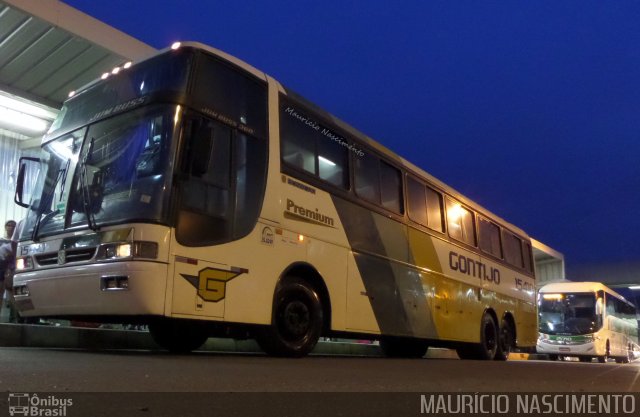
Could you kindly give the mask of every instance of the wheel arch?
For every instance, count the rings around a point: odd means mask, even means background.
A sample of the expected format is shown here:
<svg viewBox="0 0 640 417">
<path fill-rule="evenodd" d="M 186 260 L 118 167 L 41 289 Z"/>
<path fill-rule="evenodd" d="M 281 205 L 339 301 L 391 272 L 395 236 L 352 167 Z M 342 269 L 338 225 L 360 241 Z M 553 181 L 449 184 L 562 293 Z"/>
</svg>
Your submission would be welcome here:
<svg viewBox="0 0 640 417">
<path fill-rule="evenodd" d="M 297 262 L 290 265 L 281 273 L 276 286 L 276 291 L 274 291 L 274 295 L 273 303 L 275 303 L 275 295 L 279 286 L 289 278 L 295 277 L 304 281 L 310 285 L 318 294 L 322 306 L 323 314 L 323 334 L 329 331 L 331 327 L 331 317 L 332 313 L 331 308 L 331 302 L 328 290 L 325 281 L 316 268 L 305 262 Z"/>
</svg>

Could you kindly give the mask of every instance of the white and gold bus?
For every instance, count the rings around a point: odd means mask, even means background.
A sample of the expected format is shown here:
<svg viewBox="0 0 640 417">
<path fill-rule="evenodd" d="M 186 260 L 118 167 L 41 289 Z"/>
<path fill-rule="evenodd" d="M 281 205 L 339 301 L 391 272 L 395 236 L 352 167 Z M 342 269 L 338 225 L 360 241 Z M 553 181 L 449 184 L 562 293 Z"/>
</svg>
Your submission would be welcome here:
<svg viewBox="0 0 640 417">
<path fill-rule="evenodd" d="M 172 351 L 196 350 L 209 336 L 255 337 L 266 353 L 297 357 L 309 353 L 321 336 L 379 339 L 387 356 L 422 357 L 429 346 L 452 346 L 463 358 L 506 359 L 512 347 L 535 347 L 537 336 L 534 273 L 529 236 L 256 69 L 224 53 L 196 43 L 184 43 L 98 80 L 70 97 L 43 141 L 38 182 L 28 198 L 24 167 L 20 172 L 15 201 L 30 208 L 21 234 L 14 294 L 22 316 L 74 318 L 97 321 L 146 323 L 158 344 Z"/>
<path fill-rule="evenodd" d="M 536 349 L 538 353 L 548 354 L 551 360 L 556 360 L 560 357 L 578 357 L 581 362 L 591 362 L 593 358 L 597 358 L 599 362 L 604 363 L 610 358 L 614 358 L 619 363 L 629 362 L 634 356 L 634 351 L 638 341 L 638 325 L 635 306 L 620 295 L 601 283 L 595 282 L 561 282 L 547 284 L 540 289 L 538 297 L 539 321 L 539 338 Z"/>
</svg>

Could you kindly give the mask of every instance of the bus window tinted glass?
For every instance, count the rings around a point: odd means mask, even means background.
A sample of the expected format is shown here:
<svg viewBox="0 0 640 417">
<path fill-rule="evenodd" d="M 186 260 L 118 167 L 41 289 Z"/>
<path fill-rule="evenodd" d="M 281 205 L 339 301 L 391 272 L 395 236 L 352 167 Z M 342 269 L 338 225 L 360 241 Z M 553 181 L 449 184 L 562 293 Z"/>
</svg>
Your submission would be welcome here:
<svg viewBox="0 0 640 417">
<path fill-rule="evenodd" d="M 501 258 L 500 228 L 495 224 L 486 219 L 479 217 L 479 246 L 481 250 L 494 256 Z"/>
<path fill-rule="evenodd" d="M 317 157 L 318 175 L 320 178 L 336 186 L 343 188 L 347 188 L 348 169 L 346 170 L 348 157 L 347 148 L 334 141 L 324 136 L 317 137 L 317 145 L 318 153 Z"/>
<path fill-rule="evenodd" d="M 408 214 L 411 219 L 416 222 L 426 226 L 428 222 L 427 217 L 426 194 L 426 189 L 424 185 L 411 177 L 407 177 L 407 192 Z"/>
<path fill-rule="evenodd" d="M 267 93 L 266 84 L 244 71 L 205 53 L 201 53 L 197 68 L 193 92 L 196 106 L 203 106 L 205 112 L 216 119 L 233 127 L 237 127 L 244 132 L 262 139 L 267 138 Z"/>
<path fill-rule="evenodd" d="M 99 82 L 96 86 L 73 97 L 65 103 L 47 134 L 47 139 L 56 136 L 60 133 L 74 129 L 88 120 L 93 121 L 116 113 L 118 108 L 131 109 L 144 103 L 147 96 L 160 92 L 185 94 L 187 87 L 187 82 L 193 55 L 190 49 L 186 49 L 161 55 L 135 65 L 128 69 Z"/>
<path fill-rule="evenodd" d="M 522 244 L 520 238 L 507 231 L 503 231 L 504 255 L 505 260 L 510 264 L 517 267 L 521 268 L 524 266 L 523 261 L 522 248 Z"/>
<path fill-rule="evenodd" d="M 474 217 L 473 212 L 461 206 L 461 204 L 447 198 L 447 218 L 449 235 L 453 238 L 457 240 L 472 246 L 475 246 L 475 240 Z"/>
<path fill-rule="evenodd" d="M 301 123 L 297 123 L 292 119 L 281 113 L 281 130 L 282 146 L 281 151 L 283 161 L 289 165 L 313 175 L 316 175 L 315 140 L 308 127 Z"/>
<path fill-rule="evenodd" d="M 380 169 L 381 167 L 381 198 L 382 206 L 394 212 L 399 213 L 403 213 L 402 183 L 401 174 L 399 170 L 384 162 L 381 162 Z"/>
<path fill-rule="evenodd" d="M 443 206 L 442 199 L 442 195 L 436 191 L 428 187 L 426 188 L 427 204 L 427 212 L 428 222 L 427 226 L 432 229 L 440 232 L 444 232 L 443 212 L 442 207 Z"/>
<path fill-rule="evenodd" d="M 293 106 L 283 101 L 280 115 L 281 137 L 281 154 L 283 162 L 290 166 L 315 176 L 335 186 L 348 189 L 348 147 L 343 145 L 348 142 L 331 130 L 323 126 L 313 117 Z"/>
<path fill-rule="evenodd" d="M 367 153 L 365 156 L 355 158 L 355 164 L 354 168 L 355 178 L 355 190 L 357 195 L 362 198 L 378 204 L 380 203 L 380 189 L 379 166 L 379 159 Z"/>
<path fill-rule="evenodd" d="M 186 140 L 183 164 L 183 170 L 187 173 L 180 183 L 180 207 L 176 230 L 176 238 L 181 244 L 189 246 L 200 246 L 231 241 L 243 237 L 253 229 L 262 206 L 262 200 L 266 176 L 266 141 L 232 129 L 228 125 L 206 118 L 194 117 L 186 122 L 185 134 Z"/>
<path fill-rule="evenodd" d="M 527 271 L 533 272 L 532 261 L 532 259 L 531 246 L 529 242 L 523 242 L 524 265 L 524 266 Z"/>
</svg>

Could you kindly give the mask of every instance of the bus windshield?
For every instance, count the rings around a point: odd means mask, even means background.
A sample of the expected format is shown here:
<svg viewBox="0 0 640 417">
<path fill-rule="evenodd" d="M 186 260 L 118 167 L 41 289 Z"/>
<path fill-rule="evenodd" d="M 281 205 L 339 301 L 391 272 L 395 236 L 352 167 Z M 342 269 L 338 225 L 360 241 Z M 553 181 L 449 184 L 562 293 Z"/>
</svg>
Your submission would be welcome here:
<svg viewBox="0 0 640 417">
<path fill-rule="evenodd" d="M 596 313 L 596 293 L 566 293 L 556 294 L 546 293 L 540 295 L 538 310 L 539 312 L 539 318 L 540 332 L 547 334 L 574 335 L 579 335 L 593 333 L 597 331 L 601 326 L 601 321 Z"/>
<path fill-rule="evenodd" d="M 173 137 L 176 106 L 160 105 L 140 109 L 99 122 L 61 137 L 48 143 L 43 149 L 40 187 L 35 192 L 31 210 L 27 218 L 23 233 L 24 237 L 37 237 L 60 232 L 69 227 L 89 227 L 95 230 L 102 225 L 127 221 L 164 222 L 166 218 L 167 194 L 162 191 L 169 187 L 170 151 Z"/>
</svg>

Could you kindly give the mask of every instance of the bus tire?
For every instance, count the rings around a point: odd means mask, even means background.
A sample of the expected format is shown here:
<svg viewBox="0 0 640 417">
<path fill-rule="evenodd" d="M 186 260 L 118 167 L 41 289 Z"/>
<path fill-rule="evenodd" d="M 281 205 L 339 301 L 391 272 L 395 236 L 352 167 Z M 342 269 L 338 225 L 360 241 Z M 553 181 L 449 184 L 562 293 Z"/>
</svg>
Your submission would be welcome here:
<svg viewBox="0 0 640 417">
<path fill-rule="evenodd" d="M 485 312 L 482 317 L 480 329 L 480 343 L 463 345 L 457 348 L 458 356 L 463 359 L 491 360 L 495 358 L 498 348 L 498 343 L 499 335 L 497 326 L 494 319 L 491 314 Z"/>
<path fill-rule="evenodd" d="M 173 353 L 187 353 L 197 349 L 204 344 L 208 338 L 208 334 L 200 324 L 189 320 L 164 318 L 155 320 L 149 323 L 149 331 L 153 339 L 160 347 Z"/>
<path fill-rule="evenodd" d="M 514 332 L 510 321 L 503 318 L 500 328 L 498 348 L 495 357 L 496 360 L 507 361 L 509 354 L 512 350 L 514 343 Z"/>
<path fill-rule="evenodd" d="M 389 357 L 404 358 L 423 358 L 429 348 L 427 340 L 405 337 L 401 337 L 383 336 L 380 340 L 380 347 L 385 356 Z"/>
<path fill-rule="evenodd" d="M 307 355 L 315 346 L 321 334 L 323 325 L 323 313 L 321 300 L 316 290 L 300 278 L 287 278 L 278 285 L 274 299 L 272 324 L 260 330 L 257 335 L 256 340 L 263 351 L 272 356 L 295 357 L 301 357 Z"/>
</svg>

